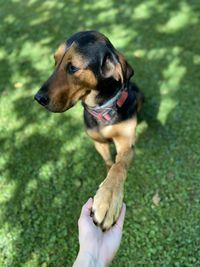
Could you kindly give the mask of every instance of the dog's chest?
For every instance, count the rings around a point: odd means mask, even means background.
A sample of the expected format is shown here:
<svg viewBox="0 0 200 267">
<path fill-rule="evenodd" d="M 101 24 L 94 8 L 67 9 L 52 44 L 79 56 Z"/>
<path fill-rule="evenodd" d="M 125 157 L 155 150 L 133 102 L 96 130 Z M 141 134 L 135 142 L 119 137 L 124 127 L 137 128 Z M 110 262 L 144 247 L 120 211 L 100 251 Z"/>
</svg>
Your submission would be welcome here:
<svg viewBox="0 0 200 267">
<path fill-rule="evenodd" d="M 87 129 L 86 131 L 89 136 L 94 140 L 100 142 L 106 142 L 113 141 L 113 138 L 120 136 L 127 138 L 133 135 L 134 134 L 134 130 L 136 126 L 137 122 L 136 117 L 133 118 L 122 122 L 117 124 L 111 125 L 106 126 L 99 129 L 93 128 L 95 129 Z"/>
</svg>

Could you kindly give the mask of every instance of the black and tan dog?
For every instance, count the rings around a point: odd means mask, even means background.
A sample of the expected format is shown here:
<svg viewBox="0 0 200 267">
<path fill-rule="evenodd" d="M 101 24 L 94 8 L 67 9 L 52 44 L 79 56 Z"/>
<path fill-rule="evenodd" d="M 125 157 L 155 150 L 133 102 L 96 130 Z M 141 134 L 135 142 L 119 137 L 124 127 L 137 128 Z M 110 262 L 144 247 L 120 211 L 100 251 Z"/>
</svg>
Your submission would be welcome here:
<svg viewBox="0 0 200 267">
<path fill-rule="evenodd" d="M 101 33 L 94 31 L 83 31 L 75 34 L 66 41 L 60 45 L 55 54 L 55 69 L 53 73 L 41 88 L 35 96 L 35 99 L 48 110 L 54 112 L 63 112 L 75 105 L 79 99 L 82 101 L 84 108 L 84 118 L 87 134 L 93 139 L 96 149 L 100 153 L 106 164 L 108 171 L 107 176 L 100 186 L 94 198 L 93 208 L 94 220 L 105 229 L 109 229 L 118 218 L 122 205 L 124 184 L 127 174 L 127 169 L 133 157 L 133 149 L 135 141 L 135 133 L 137 122 L 137 112 L 140 108 L 142 101 L 142 95 L 136 86 L 129 81 L 134 71 L 121 54 L 117 51 L 106 37 Z M 112 161 L 109 149 L 109 142 L 111 141 L 115 144 L 117 154 L 114 162 Z"/>
</svg>

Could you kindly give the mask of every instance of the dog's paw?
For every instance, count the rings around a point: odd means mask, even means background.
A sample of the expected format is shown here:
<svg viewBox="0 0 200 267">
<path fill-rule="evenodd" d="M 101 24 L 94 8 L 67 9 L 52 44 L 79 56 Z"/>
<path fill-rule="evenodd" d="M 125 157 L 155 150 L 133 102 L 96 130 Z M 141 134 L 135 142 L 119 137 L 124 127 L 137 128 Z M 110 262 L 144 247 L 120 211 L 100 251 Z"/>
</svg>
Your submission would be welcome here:
<svg viewBox="0 0 200 267">
<path fill-rule="evenodd" d="M 107 185 L 103 183 L 98 190 L 94 198 L 93 207 L 92 206 L 93 216 L 94 222 L 99 225 L 100 225 L 103 230 L 108 230 L 117 220 L 119 216 L 122 207 L 123 201 L 123 186 L 118 187 L 109 185 Z"/>
</svg>

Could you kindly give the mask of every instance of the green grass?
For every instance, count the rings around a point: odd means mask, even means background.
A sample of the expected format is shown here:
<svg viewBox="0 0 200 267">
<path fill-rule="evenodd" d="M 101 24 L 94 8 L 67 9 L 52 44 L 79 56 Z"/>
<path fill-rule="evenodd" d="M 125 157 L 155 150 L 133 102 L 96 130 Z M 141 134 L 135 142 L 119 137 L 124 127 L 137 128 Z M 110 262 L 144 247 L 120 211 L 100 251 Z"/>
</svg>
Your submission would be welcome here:
<svg viewBox="0 0 200 267">
<path fill-rule="evenodd" d="M 141 116 L 142 120 L 137 130 L 137 141 L 135 157 L 128 174 L 125 191 L 125 200 L 127 204 L 127 211 L 122 244 L 112 267 L 156 266 L 169 267 L 189 267 L 200 266 L 200 92 L 199 86 L 200 52 L 199 46 L 200 40 L 200 6 L 196 0 L 164 1 L 153 0 L 99 1 L 75 1 L 1 0 L 0 21 L 0 178 L 0 267 L 71 266 L 78 249 L 77 222 L 82 204 L 87 200 L 89 196 L 93 196 L 99 184 L 105 176 L 104 164 L 84 132 L 81 104 L 63 114 L 53 114 L 44 110 L 32 100 L 34 94 L 53 69 L 53 53 L 60 42 L 74 32 L 89 29 L 96 29 L 106 34 L 117 48 L 127 57 L 135 71 L 134 79 L 145 93 L 146 101 Z M 155 205 L 151 199 L 157 192 L 161 198 L 159 204 Z"/>
</svg>

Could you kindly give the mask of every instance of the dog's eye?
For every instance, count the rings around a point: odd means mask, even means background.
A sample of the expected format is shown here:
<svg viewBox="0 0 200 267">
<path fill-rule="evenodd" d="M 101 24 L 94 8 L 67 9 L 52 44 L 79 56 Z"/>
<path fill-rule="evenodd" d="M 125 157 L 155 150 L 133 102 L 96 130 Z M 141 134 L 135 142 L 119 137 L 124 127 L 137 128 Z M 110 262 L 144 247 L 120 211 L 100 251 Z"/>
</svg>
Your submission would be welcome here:
<svg viewBox="0 0 200 267">
<path fill-rule="evenodd" d="M 68 73 L 70 74 L 74 74 L 75 72 L 79 70 L 80 69 L 76 67 L 70 63 L 66 66 L 68 67 L 66 68 Z"/>
</svg>

